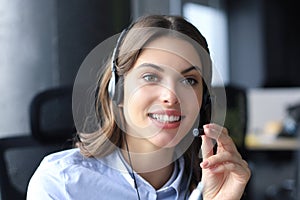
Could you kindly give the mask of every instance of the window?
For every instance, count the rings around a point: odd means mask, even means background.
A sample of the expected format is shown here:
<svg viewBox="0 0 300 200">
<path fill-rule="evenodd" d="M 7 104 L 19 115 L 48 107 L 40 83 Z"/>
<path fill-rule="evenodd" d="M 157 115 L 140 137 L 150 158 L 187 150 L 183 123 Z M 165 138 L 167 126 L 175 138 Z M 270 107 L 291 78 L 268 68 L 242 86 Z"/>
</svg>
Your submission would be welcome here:
<svg viewBox="0 0 300 200">
<path fill-rule="evenodd" d="M 228 84 L 229 80 L 228 42 L 228 38 L 227 17 L 225 11 L 212 7 L 204 5 L 193 3 L 185 3 L 183 6 L 183 16 L 198 28 L 202 34 L 206 37 L 210 50 L 210 52 L 214 67 L 212 85 L 219 85 Z"/>
</svg>

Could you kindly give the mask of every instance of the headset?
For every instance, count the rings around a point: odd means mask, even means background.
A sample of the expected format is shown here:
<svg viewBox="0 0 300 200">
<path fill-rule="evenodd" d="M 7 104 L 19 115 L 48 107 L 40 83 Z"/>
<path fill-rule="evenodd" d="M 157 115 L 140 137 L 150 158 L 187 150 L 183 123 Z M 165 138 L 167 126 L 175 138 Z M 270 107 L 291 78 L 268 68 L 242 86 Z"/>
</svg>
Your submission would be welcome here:
<svg viewBox="0 0 300 200">
<path fill-rule="evenodd" d="M 117 73 L 117 61 L 119 53 L 119 49 L 124 37 L 125 37 L 127 30 L 128 29 L 124 29 L 121 33 L 118 39 L 115 47 L 113 51 L 111 63 L 111 71 L 112 73 L 111 78 L 108 85 L 108 91 L 109 97 L 110 97 L 112 101 L 116 101 L 119 102 L 120 98 L 119 100 L 118 96 L 116 92 L 116 88 L 119 80 L 119 77 Z"/>
</svg>

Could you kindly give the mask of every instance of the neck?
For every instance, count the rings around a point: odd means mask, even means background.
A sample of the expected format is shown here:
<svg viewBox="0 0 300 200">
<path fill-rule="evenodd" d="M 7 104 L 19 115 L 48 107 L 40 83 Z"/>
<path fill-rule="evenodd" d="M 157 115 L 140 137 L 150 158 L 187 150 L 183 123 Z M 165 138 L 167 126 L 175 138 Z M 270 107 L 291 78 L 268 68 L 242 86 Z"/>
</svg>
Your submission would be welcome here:
<svg viewBox="0 0 300 200">
<path fill-rule="evenodd" d="M 166 183 L 170 178 L 174 169 L 174 163 L 171 163 L 171 164 L 161 169 L 150 172 L 143 173 L 139 173 L 139 175 L 149 182 L 156 190 L 159 189 L 165 185 Z"/>
<path fill-rule="evenodd" d="M 156 189 L 160 188 L 168 181 L 172 174 L 174 167 L 173 156 L 174 152 L 174 148 L 163 148 L 154 146 L 146 142 L 141 139 L 137 139 L 141 141 L 137 142 L 131 141 L 135 139 L 128 137 L 127 139 L 127 143 L 130 156 L 130 161 L 129 159 L 125 140 L 123 146 L 124 151 L 122 153 L 125 159 L 131 166 L 135 172 L 136 172 L 147 181 Z"/>
</svg>

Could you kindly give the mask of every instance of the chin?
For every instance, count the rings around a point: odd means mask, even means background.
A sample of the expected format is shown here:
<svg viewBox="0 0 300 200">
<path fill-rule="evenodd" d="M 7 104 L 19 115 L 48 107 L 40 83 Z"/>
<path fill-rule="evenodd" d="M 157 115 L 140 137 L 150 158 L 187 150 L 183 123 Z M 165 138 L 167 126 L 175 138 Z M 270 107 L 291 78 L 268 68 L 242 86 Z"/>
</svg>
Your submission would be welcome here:
<svg viewBox="0 0 300 200">
<path fill-rule="evenodd" d="M 178 145 L 183 137 L 179 137 L 177 134 L 175 137 L 173 135 L 172 137 L 170 133 L 168 134 L 160 134 L 151 139 L 150 140 L 151 143 L 160 148 L 173 148 Z"/>
</svg>

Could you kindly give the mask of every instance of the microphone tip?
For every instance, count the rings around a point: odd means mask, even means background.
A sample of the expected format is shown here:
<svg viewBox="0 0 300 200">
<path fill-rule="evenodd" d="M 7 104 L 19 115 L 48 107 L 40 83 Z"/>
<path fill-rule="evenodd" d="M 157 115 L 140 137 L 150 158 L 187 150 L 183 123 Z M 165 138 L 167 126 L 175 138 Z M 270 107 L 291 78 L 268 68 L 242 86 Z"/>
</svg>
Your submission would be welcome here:
<svg viewBox="0 0 300 200">
<path fill-rule="evenodd" d="M 192 132 L 194 137 L 198 137 L 202 135 L 204 135 L 204 130 L 200 128 L 201 129 L 195 128 L 194 128 Z"/>
<path fill-rule="evenodd" d="M 198 137 L 199 133 L 199 130 L 196 128 L 194 128 L 192 132 L 194 137 Z"/>
</svg>

